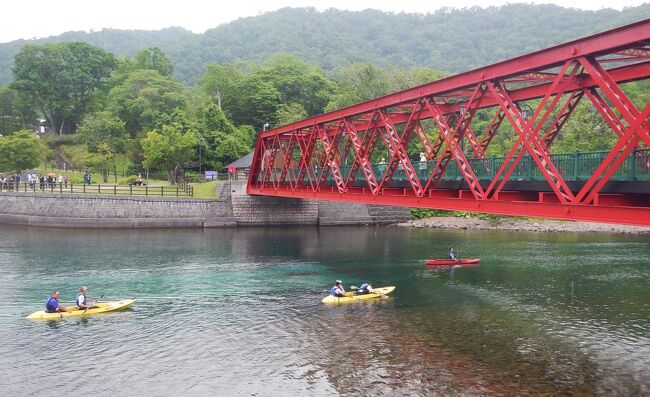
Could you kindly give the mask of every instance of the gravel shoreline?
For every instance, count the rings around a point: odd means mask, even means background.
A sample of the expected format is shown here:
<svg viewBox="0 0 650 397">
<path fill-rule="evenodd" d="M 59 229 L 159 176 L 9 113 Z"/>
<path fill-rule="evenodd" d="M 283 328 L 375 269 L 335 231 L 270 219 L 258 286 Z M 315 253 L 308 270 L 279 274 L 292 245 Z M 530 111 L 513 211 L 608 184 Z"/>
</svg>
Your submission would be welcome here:
<svg viewBox="0 0 650 397">
<path fill-rule="evenodd" d="M 431 217 L 396 224 L 401 227 L 454 229 L 461 230 L 489 230 L 512 231 L 547 232 L 592 232 L 615 233 L 638 234 L 650 234 L 650 227 L 633 226 L 590 222 L 562 221 L 546 220 L 522 220 L 514 218 L 503 218 L 498 220 L 498 222 L 485 220 L 471 217 Z"/>
</svg>

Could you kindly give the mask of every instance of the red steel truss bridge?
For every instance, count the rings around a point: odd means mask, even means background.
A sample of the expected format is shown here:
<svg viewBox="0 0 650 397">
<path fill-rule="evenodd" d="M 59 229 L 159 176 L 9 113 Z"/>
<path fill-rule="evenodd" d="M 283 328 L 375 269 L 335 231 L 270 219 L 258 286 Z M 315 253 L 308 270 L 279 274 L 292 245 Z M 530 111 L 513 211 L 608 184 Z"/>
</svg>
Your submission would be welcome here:
<svg viewBox="0 0 650 397">
<path fill-rule="evenodd" d="M 650 102 L 634 104 L 626 93 L 626 83 L 650 79 L 650 23 L 649 19 L 377 98 L 262 132 L 257 141 L 247 187 L 248 194 L 478 212 L 507 215 L 593 221 L 650 226 Z M 612 134 L 613 146 L 606 152 L 551 154 L 552 145 L 581 102 L 588 102 L 607 127 L 605 133 Z M 506 134 L 511 145 L 505 157 L 487 157 L 486 152 L 497 134 Z M 480 117 L 490 121 L 486 128 L 477 128 Z"/>
</svg>

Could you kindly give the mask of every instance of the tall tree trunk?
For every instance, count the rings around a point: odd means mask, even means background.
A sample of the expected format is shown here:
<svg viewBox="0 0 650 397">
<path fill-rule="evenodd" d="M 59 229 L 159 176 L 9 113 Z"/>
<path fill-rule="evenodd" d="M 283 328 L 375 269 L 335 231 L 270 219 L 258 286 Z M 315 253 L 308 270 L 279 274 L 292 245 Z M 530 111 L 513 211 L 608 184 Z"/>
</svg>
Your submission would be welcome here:
<svg viewBox="0 0 650 397">
<path fill-rule="evenodd" d="M 61 124 L 61 126 L 59 130 L 59 136 L 63 135 L 62 134 L 63 129 L 64 127 L 65 121 L 65 117 L 62 117 Z"/>
<path fill-rule="evenodd" d="M 113 164 L 113 168 L 114 176 L 115 184 L 117 184 L 117 175 L 116 166 L 117 165 Z"/>
<path fill-rule="evenodd" d="M 50 132 L 55 133 L 57 132 L 57 128 L 53 111 L 50 111 L 49 114 L 49 124 Z"/>
</svg>

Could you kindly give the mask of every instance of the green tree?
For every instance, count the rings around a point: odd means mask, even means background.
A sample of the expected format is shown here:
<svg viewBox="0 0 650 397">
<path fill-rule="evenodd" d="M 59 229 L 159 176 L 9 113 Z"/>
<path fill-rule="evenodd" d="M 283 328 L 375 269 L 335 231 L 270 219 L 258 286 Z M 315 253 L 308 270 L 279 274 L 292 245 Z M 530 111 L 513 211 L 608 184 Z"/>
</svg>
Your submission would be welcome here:
<svg viewBox="0 0 650 397">
<path fill-rule="evenodd" d="M 616 134 L 610 128 L 592 104 L 583 102 L 575 109 L 575 110 L 562 129 L 559 135 L 551 148 L 554 153 L 565 153 L 577 150 L 586 151 L 596 151 L 609 150 L 614 144 L 617 138 Z"/>
<path fill-rule="evenodd" d="M 409 69 L 392 69 L 388 71 L 388 76 L 390 91 L 402 90 L 424 84 L 437 80 L 446 76 L 447 74 L 430 69 L 424 68 L 413 68 Z"/>
<path fill-rule="evenodd" d="M 144 152 L 142 146 L 142 139 L 147 136 L 144 132 L 140 132 L 134 139 L 130 139 L 127 144 L 127 157 L 131 160 L 136 170 L 143 170 Z"/>
<path fill-rule="evenodd" d="M 43 146 L 38 138 L 32 131 L 26 130 L 22 130 L 5 137 L 0 136 L 0 169 L 19 173 L 23 171 L 35 168 L 46 155 L 47 149 Z"/>
<path fill-rule="evenodd" d="M 333 110 L 356 103 L 375 98 L 387 94 L 390 90 L 391 86 L 389 81 L 389 77 L 387 72 L 370 64 L 356 63 L 348 66 L 336 72 L 336 79 L 338 83 L 337 93 L 332 98 L 326 110 Z"/>
<path fill-rule="evenodd" d="M 56 131 L 60 134 L 67 132 L 74 132 L 78 123 L 90 102 L 91 97 L 104 83 L 115 67 L 115 61 L 114 56 L 97 47 L 81 42 L 69 42 L 67 43 L 23 46 L 15 58 L 15 64 L 13 71 L 15 80 L 13 87 L 30 98 L 49 123 L 51 131 Z"/>
<path fill-rule="evenodd" d="M 32 109 L 28 99 L 15 90 L 7 86 L 0 86 L 0 135 L 7 135 L 11 133 L 22 129 L 26 129 L 33 124 L 36 118 L 36 114 Z"/>
<path fill-rule="evenodd" d="M 238 90 L 239 94 L 234 102 L 234 106 L 231 108 L 232 120 L 236 125 L 241 125 L 245 124 L 261 129 L 264 123 L 269 123 L 271 126 L 276 124 L 275 116 L 281 97 L 279 92 L 271 82 L 264 81 L 260 75 L 256 74 L 248 75 L 239 85 Z"/>
<path fill-rule="evenodd" d="M 155 70 L 165 77 L 171 77 L 173 70 L 173 66 L 167 55 L 159 47 L 152 47 L 139 51 L 134 58 L 135 63 L 139 69 L 146 69 Z"/>
<path fill-rule="evenodd" d="M 276 112 L 276 120 L 278 125 L 282 125 L 291 123 L 302 119 L 308 117 L 307 112 L 301 104 L 297 103 L 290 103 L 288 104 L 281 104 L 278 108 Z"/>
<path fill-rule="evenodd" d="M 90 152 L 97 152 L 101 143 L 107 143 L 117 152 L 125 152 L 127 141 L 127 136 L 125 128 L 125 123 L 113 114 L 107 111 L 100 111 L 86 116 L 82 121 L 78 130 L 79 140 L 87 145 Z"/>
<path fill-rule="evenodd" d="M 251 128 L 247 127 L 235 128 L 233 124 L 228 120 L 222 110 L 216 104 L 208 104 L 200 113 L 197 123 L 197 134 L 199 142 L 200 151 L 200 155 L 203 161 L 214 169 L 223 169 L 224 165 L 242 156 L 250 151 L 251 143 Z"/>
<path fill-rule="evenodd" d="M 223 169 L 222 167 L 236 160 L 246 154 L 250 152 L 250 147 L 246 146 L 237 136 L 227 135 L 221 135 L 217 143 L 216 152 L 216 156 L 218 160 L 217 167 L 219 169 Z"/>
<path fill-rule="evenodd" d="M 176 81 L 162 75 L 156 70 L 135 70 L 121 83 L 112 88 L 108 94 L 108 102 L 109 110 L 120 117 L 125 123 L 127 131 L 134 137 L 140 131 L 158 128 L 164 121 L 164 115 L 170 114 L 177 108 L 183 108 L 186 102 L 182 85 Z"/>
<path fill-rule="evenodd" d="M 219 108 L 224 109 L 224 104 L 230 104 L 233 99 L 237 94 L 237 86 L 245 77 L 243 71 L 234 64 L 226 64 L 222 65 L 214 64 L 207 64 L 206 71 L 199 81 L 199 85 L 205 94 L 209 97 L 211 101 L 217 104 Z"/>
<path fill-rule="evenodd" d="M 195 148 L 198 143 L 196 135 L 191 131 L 184 133 L 176 125 L 163 125 L 160 130 L 155 130 L 150 132 L 142 139 L 141 144 L 143 149 L 144 157 L 143 166 L 148 169 L 159 169 L 167 171 L 169 183 L 176 183 L 179 168 L 190 162 L 195 154 Z"/>
<path fill-rule="evenodd" d="M 266 81 L 272 83 L 280 95 L 280 102 L 284 104 L 297 103 L 301 105 L 309 115 L 322 113 L 334 92 L 334 84 L 325 75 L 321 68 L 311 65 L 289 54 L 274 55 L 267 64 L 256 72 Z"/>
<path fill-rule="evenodd" d="M 112 169 L 114 174 L 115 182 L 117 185 L 117 179 L 116 160 L 117 158 L 115 150 L 106 142 L 100 142 L 95 152 L 90 152 L 85 156 L 84 163 L 86 166 L 97 171 L 101 172 L 104 183 L 108 183 L 109 174 L 109 170 Z"/>
<path fill-rule="evenodd" d="M 117 181 L 116 158 L 117 158 L 115 149 L 107 142 L 103 142 L 98 145 L 97 153 L 101 158 L 103 163 L 112 168 L 114 176 L 114 181 L 117 185 Z M 106 183 L 108 180 L 108 175 L 104 173 L 104 182 Z"/>
</svg>

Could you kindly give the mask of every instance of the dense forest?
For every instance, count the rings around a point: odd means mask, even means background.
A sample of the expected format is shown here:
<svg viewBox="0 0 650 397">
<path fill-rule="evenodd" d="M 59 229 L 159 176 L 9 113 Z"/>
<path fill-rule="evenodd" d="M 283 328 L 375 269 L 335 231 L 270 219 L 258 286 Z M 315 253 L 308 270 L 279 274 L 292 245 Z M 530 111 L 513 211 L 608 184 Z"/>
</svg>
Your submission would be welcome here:
<svg viewBox="0 0 650 397">
<path fill-rule="evenodd" d="M 275 53 L 288 53 L 329 71 L 353 62 L 366 62 L 383 68 L 398 67 L 402 68 L 421 67 L 452 73 L 474 68 L 586 35 L 650 17 L 650 4 L 618 11 L 610 9 L 587 11 L 550 5 L 511 4 L 502 7 L 453 9 L 444 9 L 431 14 L 388 13 L 372 10 L 354 12 L 331 9 L 323 12 L 308 8 L 287 8 L 254 17 L 242 18 L 207 31 L 203 34 L 196 34 L 181 28 L 171 28 L 158 31 L 130 31 L 109 29 L 90 33 L 70 32 L 54 37 L 35 40 L 20 40 L 0 45 L 0 84 L 12 81 L 11 70 L 15 56 L 23 45 L 81 41 L 97 46 L 111 53 L 131 57 L 144 48 L 158 47 L 168 55 L 174 67 L 174 77 L 185 84 L 193 84 L 205 71 L 205 66 L 210 63 L 232 63 L 243 61 L 262 63 Z"/>
<path fill-rule="evenodd" d="M 222 170 L 230 162 L 251 151 L 256 138 L 256 132 L 440 78 L 454 70 L 467 68 L 561 41 L 540 27 L 544 20 L 558 32 L 562 21 L 574 30 L 562 32 L 565 36 L 576 37 L 578 23 L 551 16 L 562 10 L 583 23 L 584 33 L 599 30 L 583 21 L 596 18 L 605 27 L 630 18 L 630 9 L 620 13 L 608 10 L 593 13 L 548 6 L 512 5 L 501 8 L 444 11 L 431 15 L 386 14 L 375 11 L 352 13 L 332 10 L 322 13 L 309 9 L 286 9 L 254 18 L 245 18 L 198 36 L 181 29 L 166 29 L 164 41 L 156 32 L 127 32 L 107 31 L 89 34 L 65 34 L 59 40 L 23 42 L 12 57 L 8 84 L 0 84 L 0 172 L 18 172 L 36 167 L 46 159 L 78 169 L 90 169 L 104 174 L 105 182 L 111 170 L 117 183 L 118 169 L 132 176 L 144 170 L 158 173 L 174 184 L 179 171 L 210 169 Z M 609 149 L 616 138 L 593 106 L 583 100 L 565 126 L 553 147 L 554 152 Z M 476 37 L 501 37 L 502 49 L 496 40 L 456 38 L 451 33 L 433 32 L 441 26 L 461 25 L 460 15 L 475 16 L 472 29 Z M 103 46 L 82 41 L 66 41 L 77 35 L 89 38 L 120 36 L 123 50 L 135 52 L 127 56 L 101 48 L 118 43 L 107 40 Z M 502 155 L 513 145 L 514 133 L 504 126 L 489 148 L 487 155 Z M 317 26 L 323 17 L 335 20 L 341 30 L 320 37 L 315 29 L 300 35 L 297 26 Z M 628 83 L 624 88 L 637 105 L 649 101 L 648 82 Z M 481 110 L 473 122 L 474 131 L 484 131 L 494 110 Z M 421 43 L 436 43 L 429 52 L 410 38 L 415 31 L 432 36 Z M 212 42 L 217 52 L 201 52 L 197 43 Z M 378 21 L 393 21 L 385 26 L 405 26 L 389 34 Z M 537 28 L 532 27 L 531 13 L 544 10 L 552 14 L 534 18 Z M 513 25 L 521 29 L 518 35 L 527 37 L 527 46 L 513 36 Z M 407 149 L 416 161 L 421 148 L 416 145 Z M 135 38 L 140 34 L 159 46 L 139 48 L 150 41 Z M 518 21 L 496 23 L 508 13 Z M 259 23 L 267 17 L 277 22 L 264 28 Z M 177 36 L 185 37 L 187 45 L 174 41 Z M 178 52 L 181 46 L 186 52 L 181 63 Z M 506 45 L 507 41 L 518 45 L 517 51 Z M 650 7 L 636 7 L 637 15 Z M 254 36 L 252 32 L 263 31 L 269 35 Z M 419 66 L 438 62 L 436 68 Z M 45 132 L 40 140 L 33 131 Z M 197 71 L 188 74 L 189 63 Z M 222 48 L 237 49 L 237 55 Z M 256 52 L 264 46 L 269 52 Z"/>
</svg>

